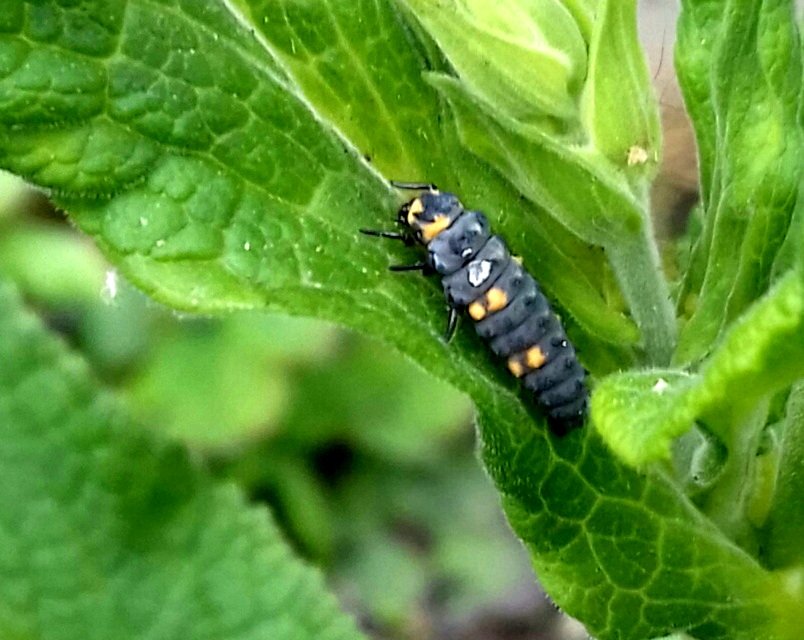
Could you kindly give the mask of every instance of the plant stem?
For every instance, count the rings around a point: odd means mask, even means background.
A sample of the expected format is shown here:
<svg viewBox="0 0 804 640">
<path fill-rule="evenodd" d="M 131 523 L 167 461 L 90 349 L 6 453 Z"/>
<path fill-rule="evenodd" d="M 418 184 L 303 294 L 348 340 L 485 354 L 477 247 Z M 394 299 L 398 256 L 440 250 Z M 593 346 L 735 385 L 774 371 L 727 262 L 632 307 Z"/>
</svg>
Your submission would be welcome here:
<svg viewBox="0 0 804 640">
<path fill-rule="evenodd" d="M 794 385 L 787 404 L 786 415 L 786 425 L 783 433 L 781 445 L 782 456 L 779 467 L 777 491 L 772 508 L 765 527 L 768 534 L 767 546 L 767 556 L 770 566 L 774 568 L 800 566 L 804 576 L 804 513 L 800 506 L 801 497 L 804 493 L 804 447 L 804 379 Z"/>
<path fill-rule="evenodd" d="M 756 459 L 759 440 L 768 415 L 769 402 L 765 400 L 739 422 L 733 425 L 730 439 L 726 443 L 728 455 L 722 474 L 708 496 L 704 508 L 705 513 L 728 536 L 740 546 L 755 554 L 756 538 L 746 516 L 746 501 L 755 480 Z"/>
<path fill-rule="evenodd" d="M 619 240 L 606 247 L 607 255 L 630 309 L 631 314 L 642 333 L 643 345 L 646 352 L 648 364 L 655 366 L 664 366 L 669 364 L 676 343 L 676 326 L 675 313 L 670 297 L 669 289 L 660 265 L 658 250 L 652 236 L 652 227 L 647 216 L 643 216 L 645 223 L 641 234 L 633 238 Z"/>
</svg>

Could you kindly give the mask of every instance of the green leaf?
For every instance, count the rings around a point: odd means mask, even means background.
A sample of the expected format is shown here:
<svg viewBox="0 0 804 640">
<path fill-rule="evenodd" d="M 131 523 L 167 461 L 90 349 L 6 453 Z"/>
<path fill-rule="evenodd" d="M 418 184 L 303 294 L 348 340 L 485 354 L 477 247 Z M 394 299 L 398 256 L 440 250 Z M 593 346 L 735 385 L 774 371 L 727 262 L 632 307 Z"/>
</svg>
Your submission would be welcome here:
<svg viewBox="0 0 804 640">
<path fill-rule="evenodd" d="M 704 417 L 717 431 L 719 426 L 733 423 L 760 399 L 788 386 L 804 375 L 804 281 L 800 273 L 793 271 L 781 280 L 734 324 L 702 371 L 703 387 L 700 393 L 703 399 Z"/>
<path fill-rule="evenodd" d="M 265 511 L 247 507 L 240 495 L 230 487 L 215 485 L 193 465 L 184 451 L 147 435 L 133 424 L 117 404 L 99 390 L 84 364 L 72 356 L 25 311 L 7 283 L 0 284 L 0 477 L 0 571 L 4 577 L 0 589 L 0 636 L 9 637 L 109 638 L 184 637 L 347 639 L 361 637 L 325 591 L 320 576 L 293 557 Z"/>
<path fill-rule="evenodd" d="M 593 422 L 609 446 L 628 464 L 636 466 L 669 456 L 671 441 L 692 427 L 694 420 L 700 419 L 726 443 L 732 443 L 738 435 L 737 427 L 760 402 L 804 376 L 804 283 L 797 273 L 792 272 L 736 323 L 697 376 L 671 370 L 621 373 L 609 376 L 597 387 L 592 404 Z"/>
<path fill-rule="evenodd" d="M 775 481 L 774 491 L 771 496 L 772 503 L 764 529 L 766 556 L 769 565 L 775 568 L 789 568 L 791 580 L 804 578 L 804 514 L 800 508 L 802 491 L 804 491 L 804 475 L 801 470 L 804 466 L 804 382 L 799 381 L 793 388 L 788 401 L 786 413 L 780 438 L 781 459 Z"/>
<path fill-rule="evenodd" d="M 496 119 L 483 111 L 483 105 L 475 100 L 458 80 L 442 75 L 433 75 L 430 80 L 449 101 L 455 110 L 462 142 L 479 157 L 486 158 L 511 180 L 519 191 L 550 212 L 565 226 L 586 243 L 601 245 L 613 244 L 617 240 L 637 234 L 642 226 L 639 205 L 620 177 L 612 172 L 604 170 L 585 154 L 532 127 L 509 120 Z"/>
<path fill-rule="evenodd" d="M 355 447 L 391 464 L 431 462 L 439 457 L 444 442 L 452 438 L 465 426 L 471 415 L 469 402 L 451 386 L 427 375 L 397 352 L 373 341 L 361 341 L 339 350 L 329 358 L 317 358 L 298 374 L 297 385 L 306 392 L 297 395 L 285 421 L 285 431 L 295 439 L 318 443 L 325 439 L 347 440 Z M 439 399 L 438 403 L 410 402 L 423 387 Z"/>
<path fill-rule="evenodd" d="M 519 0 L 503 0 L 499 3 L 490 4 L 484 0 L 453 0 L 437 3 L 420 0 L 405 0 L 444 53 L 472 93 L 492 108 L 521 121 L 540 121 L 546 116 L 572 122 L 578 119 L 578 97 L 586 71 L 586 44 L 574 17 L 559 0 L 546 0 L 536 3 Z"/>
<path fill-rule="evenodd" d="M 804 143 L 798 114 L 802 93 L 801 51 L 792 0 L 774 0 L 770 2 L 731 0 L 686 0 L 679 24 L 679 40 L 676 59 L 680 81 L 698 138 L 706 225 L 693 250 L 691 269 L 685 278 L 680 305 L 695 309 L 681 336 L 675 361 L 685 363 L 700 360 L 729 324 L 768 287 L 775 257 L 788 232 L 801 181 L 800 153 Z"/>
<path fill-rule="evenodd" d="M 6 103 L 16 107 L 0 114 L 0 121 L 15 127 L 0 128 L 0 154 L 3 164 L 53 190 L 57 200 L 130 279 L 156 298 L 177 308 L 204 311 L 257 306 L 333 318 L 382 335 L 387 332 L 423 336 L 414 326 L 390 322 L 402 307 L 440 333 L 441 321 L 434 312 L 435 289 L 387 277 L 385 266 L 410 254 L 357 236 L 357 228 L 382 225 L 377 218 L 392 215 L 395 206 L 385 189 L 362 161 L 346 151 L 336 133 L 345 133 L 391 177 L 445 177 L 452 166 L 467 180 L 466 196 L 503 219 L 500 227 L 565 309 L 581 321 L 572 338 L 588 345 L 590 370 L 613 369 L 616 364 L 593 359 L 602 352 L 595 320 L 610 317 L 626 334 L 608 340 L 633 342 L 634 329 L 601 299 L 604 257 L 550 222 L 539 223 L 502 213 L 529 209 L 510 188 L 492 188 L 485 169 L 466 159 L 449 131 L 438 131 L 439 108 L 436 93 L 420 80 L 421 53 L 411 43 L 396 14 L 383 4 L 366 9 L 365 25 L 384 35 L 388 54 L 380 65 L 370 43 L 347 31 L 356 24 L 346 6 L 296 2 L 281 13 L 277 4 L 251 6 L 252 18 L 268 40 L 253 41 L 244 16 L 188 7 L 178 13 L 156 4 L 131 2 L 119 47 L 109 58 L 81 58 L 83 67 L 71 62 L 95 31 L 67 28 L 63 63 L 73 71 L 77 101 L 95 92 L 99 101 L 107 96 L 95 84 L 99 72 L 113 88 L 107 111 L 85 121 L 63 115 L 65 96 L 57 102 L 45 91 L 35 105 L 48 107 L 26 114 L 17 107 L 31 91 L 19 87 L 19 71 L 40 64 L 28 37 L 5 36 L 10 55 L 2 85 Z M 275 69 L 274 56 L 287 63 L 318 111 Z M 399 109 L 395 103 L 402 90 L 411 95 L 410 109 Z M 309 54 L 327 43 L 328 66 Z M 379 113 L 384 117 L 372 128 L 360 124 Z M 323 40 L 312 24 L 339 38 Z M 589 297 L 575 284 L 590 279 Z M 169 82 L 172 91 L 167 102 L 161 85 Z M 189 138 L 191 134 L 205 138 L 205 148 Z M 217 20 L 214 35 L 201 27 Z M 123 29 L 119 20 L 105 25 L 109 29 Z M 69 10 L 61 19 L 77 20 Z M 167 51 L 165 42 L 182 44 Z M 8 30 L 22 29 L 22 19 Z M 160 65 L 170 58 L 167 74 Z M 483 182 L 468 184 L 474 174 Z M 195 124 L 177 128 L 184 119 Z"/>
<path fill-rule="evenodd" d="M 562 3 L 573 16 L 586 41 L 590 41 L 594 23 L 598 0 L 562 0 Z"/>
<path fill-rule="evenodd" d="M 5 224 L 0 220 L 0 271 L 17 281 L 24 290 L 38 300 L 44 300 L 73 306 L 97 300 L 103 288 L 105 273 L 108 266 L 89 241 L 61 226 L 39 223 Z M 43 255 L 48 256 L 48 260 L 42 260 Z M 36 252 L 31 251 L 31 247 L 36 247 Z"/>
<path fill-rule="evenodd" d="M 25 196 L 29 193 L 29 189 L 20 178 L 4 171 L 0 170 L 0 224 L 5 224 L 7 219 L 12 218 L 19 213 L 24 205 Z"/>
<path fill-rule="evenodd" d="M 713 107 L 711 78 L 715 75 L 712 70 L 714 51 L 717 41 L 715 37 L 725 3 L 721 0 L 700 1 L 690 0 L 682 3 L 682 10 L 679 17 L 675 50 L 675 65 L 686 107 L 695 131 L 697 145 L 699 174 L 702 200 L 706 208 L 710 206 L 715 155 L 716 115 Z"/>
<path fill-rule="evenodd" d="M 657 370 L 626 372 L 609 376 L 596 388 L 592 406 L 592 421 L 608 445 L 623 461 L 632 466 L 639 466 L 658 459 L 669 458 L 671 442 L 692 427 L 695 414 L 687 399 L 688 394 L 699 380 L 681 371 L 656 369 Z"/>
<path fill-rule="evenodd" d="M 105 26 L 120 44 L 108 57 L 83 56 L 85 41 L 95 37 L 95 27 L 65 28 L 74 20 L 81 25 L 75 9 L 61 15 L 66 41 L 35 47 L 29 44 L 36 34 L 3 36 L 2 99 L 0 150 L 4 164 L 51 189 L 83 229 L 96 237 L 109 256 L 141 286 L 160 299 L 184 308 L 214 309 L 263 305 L 268 288 L 280 290 L 270 300 L 278 307 L 286 284 L 303 281 L 313 292 L 340 272 L 342 281 L 329 282 L 330 290 L 369 288 L 381 275 L 382 250 L 370 243 L 355 244 L 358 226 L 370 224 L 371 212 L 394 207 L 379 182 L 358 167 L 358 159 L 345 151 L 333 132 L 322 128 L 305 104 L 275 72 L 271 62 L 246 29 L 221 7 L 193 5 L 176 12 L 167 5 L 133 2 L 128 5 L 125 27 L 120 16 Z M 72 84 L 53 93 L 45 89 L 26 111 L 27 76 L 40 73 L 47 88 L 47 75 L 70 68 Z M 376 264 L 364 274 L 349 270 L 355 249 Z M 342 296 L 331 296 L 334 306 L 353 306 Z M 79 105 L 90 98 L 99 106 L 82 111 Z M 263 266 L 263 255 L 270 252 L 274 266 Z M 354 224 L 343 224 L 347 212 L 355 212 Z M 27 30 L 46 29 L 31 19 Z M 297 238 L 290 242 L 277 242 L 281 235 Z M 321 305 L 308 300 L 307 310 Z M 21 29 L 24 21 L 9 26 Z"/>
<path fill-rule="evenodd" d="M 633 173 L 634 186 L 638 189 L 645 189 L 644 177 L 655 175 L 661 153 L 661 129 L 658 110 L 644 54 L 639 43 L 636 14 L 637 0 L 603 0 L 598 7 L 598 14 L 590 46 L 589 72 L 583 96 L 582 120 L 593 147 L 627 175 Z"/>
<path fill-rule="evenodd" d="M 669 360 L 675 336 L 675 325 L 666 284 L 661 277 L 655 246 L 649 237 L 650 223 L 624 178 L 614 170 L 603 157 L 590 157 L 586 151 L 564 144 L 534 128 L 509 120 L 491 119 L 456 80 L 439 75 L 429 79 L 450 101 L 455 112 L 462 142 L 473 153 L 488 160 L 526 196 L 550 212 L 560 223 L 585 242 L 603 246 L 615 277 L 631 307 L 631 313 L 642 331 L 644 345 L 650 361 L 663 362 Z M 595 299 L 590 292 L 579 292 L 579 301 L 570 308 L 581 325 L 601 339 L 611 343 L 630 344 L 635 338 L 633 330 L 624 325 L 616 307 L 601 313 L 600 305 L 590 306 Z M 582 282 L 572 286 L 578 290 Z"/>
<path fill-rule="evenodd" d="M 797 638 L 802 598 L 799 582 L 763 569 L 756 560 L 733 544 L 716 526 L 693 507 L 666 476 L 652 470 L 643 475 L 611 462 L 594 431 L 576 432 L 563 440 L 533 437 L 526 415 L 505 422 L 505 433 L 491 427 L 500 424 L 500 415 L 480 410 L 484 460 L 497 484 L 505 490 L 505 510 L 516 533 L 526 542 L 542 585 L 569 613 L 583 621 L 590 633 L 599 638 L 647 638 L 683 628 L 696 638 Z"/>
<path fill-rule="evenodd" d="M 317 106 L 356 142 L 367 141 L 360 147 L 369 149 L 372 160 L 391 177 L 399 177 L 397 159 L 406 154 L 397 153 L 393 156 L 374 155 L 373 150 L 382 148 L 390 130 L 394 137 L 408 139 L 412 148 L 427 149 L 418 155 L 429 162 L 429 172 L 414 174 L 427 179 L 442 175 L 449 167 L 462 183 L 467 202 L 486 204 L 486 212 L 522 209 L 523 216 L 501 218 L 498 225 L 509 239 L 524 236 L 531 241 L 515 246 L 546 287 L 575 318 L 584 330 L 595 334 L 595 338 L 629 344 L 634 340 L 633 328 L 622 322 L 621 308 L 607 309 L 599 303 L 602 293 L 583 289 L 584 281 L 597 279 L 608 270 L 599 252 L 591 251 L 559 226 L 545 221 L 541 211 L 539 220 L 528 216 L 527 206 L 512 193 L 488 188 L 496 181 L 485 172 L 479 175 L 480 183 L 471 178 L 477 171 L 460 151 L 447 153 L 453 144 L 447 137 L 440 144 L 432 123 L 443 117 L 434 106 L 435 97 L 417 77 L 402 85 L 407 73 L 401 62 L 411 64 L 414 52 L 427 55 L 427 43 L 415 48 L 389 46 L 389 63 L 394 67 L 381 79 L 376 77 L 377 67 L 370 41 L 348 36 L 357 23 L 344 13 L 341 5 L 326 3 L 292 3 L 287 5 L 255 5 L 267 14 L 257 23 L 293 70 L 305 93 L 320 100 Z M 656 293 L 657 299 L 640 305 L 651 314 L 670 311 L 663 285 L 651 281 L 650 286 L 643 286 L 645 277 L 656 273 L 655 261 L 635 260 L 634 251 L 620 263 L 635 263 L 629 271 L 641 280 L 628 290 Z M 386 16 L 382 5 L 369 8 L 365 20 L 370 28 L 388 36 L 394 21 Z M 309 55 L 323 46 L 310 24 L 331 34 L 329 39 L 345 45 L 347 50 L 329 49 L 323 59 Z M 618 203 L 603 208 L 607 215 L 624 216 L 633 211 L 633 204 Z M 361 74 L 350 73 L 349 67 L 359 61 L 361 56 L 372 61 Z M 619 325 L 620 333 L 612 335 L 609 329 L 592 326 L 607 318 Z M 573 193 L 579 185 L 585 192 L 590 177 L 585 174 L 563 194 Z M 386 130 L 362 126 L 363 121 L 376 121 L 381 113 Z M 673 330 L 662 321 L 648 332 L 665 335 Z M 421 112 L 417 127 L 410 125 L 412 104 Z M 579 197 L 584 222 L 588 221 L 588 202 Z M 394 111 L 373 104 L 381 98 L 394 105 Z M 592 371 L 609 366 L 591 360 L 588 365 Z M 396 101 L 399 95 L 410 96 L 401 110 Z M 606 189 L 596 189 L 595 200 L 607 198 Z M 601 350 L 589 344 L 584 350 L 590 355 Z M 438 62 L 428 58 L 424 64 L 438 67 Z M 662 349 L 669 355 L 667 345 L 672 339 L 663 341 Z M 372 99 L 355 99 L 356 92 Z M 397 118 L 393 125 L 385 116 Z"/>
<path fill-rule="evenodd" d="M 439 599 L 439 610 L 450 619 L 471 617 L 477 610 L 521 592 L 523 582 L 533 579 L 523 547 L 511 534 L 499 510 L 499 497 L 478 465 L 468 441 L 453 442 L 447 447 L 441 447 L 437 458 L 425 463 L 407 464 L 403 461 L 377 463 L 371 456 L 358 455 L 354 469 L 333 497 L 338 514 L 334 525 L 352 550 L 350 554 L 341 554 L 333 568 L 336 576 L 349 584 L 349 590 L 358 592 L 362 608 L 366 609 L 381 623 L 412 626 L 422 619 L 421 601 L 431 591 L 433 582 L 447 586 Z"/>
<path fill-rule="evenodd" d="M 347 136 L 389 178 L 423 179 L 456 189 L 471 208 L 483 208 L 549 293 L 577 320 L 581 331 L 571 328 L 573 339 L 584 345 L 590 371 L 607 371 L 619 366 L 605 355 L 601 341 L 631 344 L 637 339 L 633 325 L 623 317 L 620 301 L 604 300 L 604 278 L 608 268 L 600 251 L 583 243 L 550 218 L 544 211 L 523 200 L 508 182 L 490 173 L 488 165 L 467 155 L 450 126 L 438 126 L 446 119 L 433 86 L 422 80 L 420 67 L 447 70 L 433 44 L 424 33 L 416 33 L 416 38 L 400 30 L 399 17 L 383 3 L 363 7 L 362 21 L 354 21 L 353 9 L 344 3 L 318 2 L 252 3 L 251 14 L 256 24 L 272 44 L 277 55 L 291 68 L 295 79 L 329 122 Z M 383 36 L 382 67 L 378 61 L 373 38 L 360 37 L 359 30 L 364 28 Z M 609 329 L 615 324 L 622 332 L 612 336 Z M 326 55 L 312 55 L 326 48 Z M 628 352 L 620 354 L 625 359 L 632 357 Z M 388 224 L 382 219 L 374 225 Z M 398 96 L 406 97 L 401 105 Z"/>
<path fill-rule="evenodd" d="M 126 391 L 138 419 L 146 423 L 162 422 L 163 433 L 196 446 L 231 446 L 241 441 L 271 432 L 288 405 L 290 392 L 282 360 L 277 351 L 295 346 L 300 353 L 305 345 L 312 351 L 324 344 L 327 337 L 321 326 L 309 321 L 245 312 L 213 321 L 195 319 L 163 328 L 161 338 L 153 345 L 133 379 L 127 380 Z"/>
<path fill-rule="evenodd" d="M 418 70 L 423 62 L 423 51 L 414 46 L 407 27 L 393 7 L 387 2 L 362 3 L 359 8 L 359 19 L 355 20 L 355 7 L 348 3 L 281 0 L 251 0 L 242 3 L 249 21 L 265 38 L 270 47 L 267 54 L 280 60 L 291 72 L 294 80 L 303 91 L 304 98 L 322 117 L 321 126 L 334 128 L 386 176 L 396 179 L 440 180 L 448 166 L 446 149 L 439 147 L 438 109 L 432 90 L 421 81 Z"/>
<path fill-rule="evenodd" d="M 475 4 L 453 3 L 447 8 L 409 1 L 416 14 L 456 68 L 460 80 L 448 73 L 430 74 L 429 81 L 448 99 L 456 115 L 462 145 L 491 164 L 517 188 L 517 190 L 556 218 L 559 223 L 585 242 L 602 245 L 642 336 L 648 362 L 664 364 L 669 361 L 675 340 L 675 325 L 666 285 L 661 273 L 646 206 L 647 180 L 655 163 L 646 164 L 651 156 L 658 156 L 660 141 L 658 112 L 636 33 L 635 3 L 605 5 L 591 35 L 592 66 L 583 89 L 583 118 L 579 122 L 565 114 L 562 127 L 524 117 L 521 109 L 511 107 L 511 101 L 526 99 L 535 105 L 538 100 L 505 76 L 502 68 L 511 66 L 511 52 L 497 59 L 462 32 L 471 31 L 482 12 L 481 29 L 494 30 L 496 23 L 489 14 L 506 16 L 506 6 L 474 11 Z M 533 15 L 536 27 L 523 17 L 517 30 L 552 28 L 561 21 Z M 588 312 L 574 307 L 579 323 L 602 338 L 601 327 L 591 327 Z M 556 29 L 556 42 L 561 42 L 565 55 L 574 50 L 560 27 Z M 628 99 L 624 102 L 636 110 L 635 119 L 622 118 L 623 93 Z M 570 14 L 577 17 L 587 13 L 573 3 Z M 538 79 L 519 73 L 531 86 L 538 87 Z M 551 3 L 537 5 L 546 12 L 557 8 Z M 536 77 L 541 65 L 531 60 Z M 495 44 L 488 43 L 488 51 L 495 52 Z"/>
<path fill-rule="evenodd" d="M 804 273 L 804 180 L 802 180 L 799 189 L 796 204 L 792 214 L 791 220 L 787 235 L 783 244 L 776 256 L 771 277 L 775 280 L 790 269 L 796 268 Z M 801 97 L 804 101 L 804 91 Z"/>
</svg>

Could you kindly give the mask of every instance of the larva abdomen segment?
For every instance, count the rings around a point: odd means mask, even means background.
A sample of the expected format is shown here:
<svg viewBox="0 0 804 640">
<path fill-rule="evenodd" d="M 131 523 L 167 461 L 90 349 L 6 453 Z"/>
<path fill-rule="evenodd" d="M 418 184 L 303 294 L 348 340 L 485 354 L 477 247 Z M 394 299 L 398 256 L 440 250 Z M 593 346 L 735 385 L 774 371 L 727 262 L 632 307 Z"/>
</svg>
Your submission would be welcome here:
<svg viewBox="0 0 804 640">
<path fill-rule="evenodd" d="M 507 264 L 498 267 L 499 276 L 475 298 L 466 304 L 469 315 L 476 321 L 475 327 L 479 335 L 488 341 L 490 348 L 496 355 L 507 359 L 508 367 L 512 374 L 522 379 L 525 388 L 533 393 L 550 418 L 562 424 L 568 424 L 581 419 L 586 411 L 588 393 L 584 382 L 585 374 L 559 320 L 533 278 L 509 255 Z"/>
<path fill-rule="evenodd" d="M 497 236 L 491 236 L 477 254 L 458 270 L 442 278 L 442 285 L 449 304 L 455 307 L 465 307 L 477 300 L 491 288 L 494 283 L 503 273 L 509 265 L 512 259 L 504 242 Z"/>
<path fill-rule="evenodd" d="M 548 309 L 547 301 L 540 292 L 534 279 L 515 261 L 511 260 L 511 273 L 507 279 L 504 274 L 492 287 L 503 291 L 508 303 L 501 309 L 495 312 L 488 312 L 479 318 L 473 316 L 471 306 L 469 310 L 471 316 L 478 322 L 475 326 L 477 333 L 486 340 L 490 340 L 494 337 L 511 331 L 531 315 Z"/>
</svg>

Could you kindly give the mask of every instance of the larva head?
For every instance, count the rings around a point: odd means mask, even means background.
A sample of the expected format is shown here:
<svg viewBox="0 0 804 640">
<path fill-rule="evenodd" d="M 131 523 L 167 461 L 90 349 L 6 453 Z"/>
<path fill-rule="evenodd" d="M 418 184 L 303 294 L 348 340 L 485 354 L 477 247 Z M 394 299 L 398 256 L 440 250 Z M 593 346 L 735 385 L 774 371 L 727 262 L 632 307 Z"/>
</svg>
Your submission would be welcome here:
<svg viewBox="0 0 804 640">
<path fill-rule="evenodd" d="M 403 205 L 400 209 L 398 215 L 398 222 L 410 228 L 415 232 L 416 238 L 423 243 L 427 244 L 443 231 L 451 226 L 454 221 L 459 217 L 463 210 L 461 203 L 455 195 L 450 193 L 443 193 L 436 190 L 423 191 L 415 198 Z"/>
</svg>

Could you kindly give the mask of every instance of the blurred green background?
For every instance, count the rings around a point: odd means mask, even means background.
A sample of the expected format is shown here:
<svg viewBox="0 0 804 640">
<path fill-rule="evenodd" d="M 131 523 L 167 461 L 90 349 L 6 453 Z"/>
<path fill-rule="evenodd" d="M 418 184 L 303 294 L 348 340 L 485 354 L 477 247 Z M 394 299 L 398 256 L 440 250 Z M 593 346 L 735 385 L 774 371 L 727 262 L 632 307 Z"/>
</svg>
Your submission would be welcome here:
<svg viewBox="0 0 804 640">
<path fill-rule="evenodd" d="M 584 638 L 581 627 L 557 613 L 538 589 L 525 552 L 503 521 L 497 496 L 476 457 L 469 401 L 380 344 L 314 320 L 244 312 L 215 318 L 181 316 L 141 295 L 109 266 L 92 243 L 73 229 L 43 196 L 7 174 L 0 174 L 0 270 L 10 276 L 46 322 L 89 361 L 98 378 L 126 401 L 143 426 L 185 443 L 213 475 L 236 482 L 255 502 L 268 504 L 296 551 L 324 570 L 332 588 L 369 634 L 377 638 L 453 639 Z"/>
</svg>

